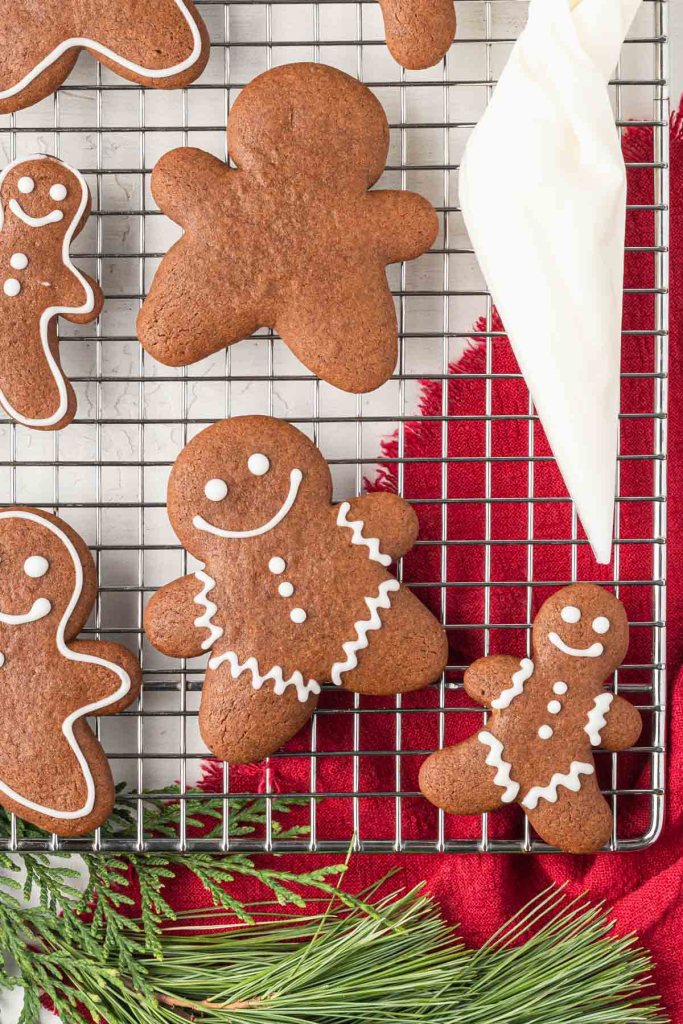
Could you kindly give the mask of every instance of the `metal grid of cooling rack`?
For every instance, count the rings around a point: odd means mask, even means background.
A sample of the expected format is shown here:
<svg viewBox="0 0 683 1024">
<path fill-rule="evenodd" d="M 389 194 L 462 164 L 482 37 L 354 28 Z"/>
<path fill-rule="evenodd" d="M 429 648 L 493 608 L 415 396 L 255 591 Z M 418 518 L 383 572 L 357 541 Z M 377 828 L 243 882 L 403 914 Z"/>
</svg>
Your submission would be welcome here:
<svg viewBox="0 0 683 1024">
<path fill-rule="evenodd" d="M 212 37 L 212 59 L 200 82 L 185 92 L 147 92 L 123 82 L 84 55 L 64 90 L 34 108 L 0 120 L 0 145 L 5 161 L 40 150 L 54 153 L 84 169 L 93 193 L 93 215 L 79 243 L 82 265 L 101 280 L 108 298 L 97 328 L 65 327 L 61 353 L 80 397 L 78 420 L 59 435 L 38 434 L 0 422 L 0 479 L 6 500 L 52 508 L 79 529 L 97 556 L 101 590 L 89 633 L 123 641 L 140 654 L 145 672 L 144 697 L 127 713 L 95 724 L 118 780 L 127 781 L 138 826 L 129 838 L 19 840 L 15 824 L 0 839 L 2 848 L 283 850 L 364 851 L 516 851 L 541 849 L 520 814 L 498 826 L 493 818 L 445 819 L 418 797 L 415 772 L 424 755 L 446 740 L 456 718 L 474 732 L 482 715 L 460 698 L 465 652 L 488 653 L 502 637 L 523 654 L 536 593 L 594 573 L 567 498 L 544 499 L 543 472 L 552 462 L 538 446 L 538 426 L 531 407 L 505 412 L 506 387 L 517 375 L 497 371 L 493 311 L 463 227 L 457 201 L 457 169 L 467 134 L 480 115 L 526 16 L 525 0 L 458 0 L 459 36 L 445 62 L 427 72 L 402 72 L 385 51 L 378 5 L 372 0 L 199 0 Z M 191 568 L 168 526 L 164 504 L 166 478 L 175 456 L 194 432 L 221 416 L 250 412 L 285 416 L 313 436 L 332 465 L 337 500 L 358 492 L 377 467 L 381 439 L 397 431 L 397 451 L 386 460 L 403 492 L 410 474 L 438 472 L 435 491 L 415 504 L 437 509 L 437 532 L 422 538 L 420 551 L 436 553 L 434 578 L 413 579 L 407 562 L 402 575 L 441 615 L 453 644 L 445 678 L 425 693 L 386 701 L 335 693 L 324 698 L 310 730 L 272 759 L 261 775 L 222 767 L 216 774 L 224 822 L 218 838 L 204 839 L 187 826 L 186 801 L 206 755 L 196 727 L 203 666 L 164 659 L 147 646 L 140 630 L 144 603 L 153 589 Z M 149 197 L 149 174 L 160 154 L 178 145 L 193 143 L 225 157 L 225 121 L 236 94 L 254 75 L 279 62 L 322 59 L 363 79 L 383 102 L 393 129 L 389 163 L 382 184 L 414 188 L 429 197 L 439 212 L 442 232 L 430 256 L 390 272 L 400 320 L 400 358 L 395 378 L 372 396 L 343 395 L 310 377 L 268 331 L 184 371 L 163 368 L 144 355 L 135 338 L 135 315 L 160 257 L 177 235 Z M 640 205 L 651 220 L 651 280 L 638 289 L 647 301 L 647 322 L 624 332 L 625 362 L 622 428 L 635 424 L 644 441 L 636 453 L 621 457 L 614 581 L 627 606 L 637 595 L 636 656 L 620 669 L 617 683 L 644 711 L 645 729 L 636 753 L 600 756 L 603 785 L 615 813 L 613 849 L 639 849 L 656 839 L 663 814 L 666 380 L 667 354 L 667 0 L 644 0 L 612 85 L 617 126 L 635 123 L 652 131 L 652 157 L 637 166 L 651 180 L 651 201 Z M 474 335 L 483 347 L 483 366 L 458 378 L 478 388 L 476 411 L 462 413 L 448 393 L 448 371 Z M 410 447 L 422 381 L 441 388 L 438 411 L 427 419 L 441 445 L 441 460 Z M 176 780 L 178 840 L 159 839 L 148 831 L 144 811 Z M 258 792 L 268 813 L 263 829 L 249 836 L 231 834 L 230 809 L 241 797 Z M 278 838 L 271 811 L 273 797 L 304 797 L 295 814 L 311 829 L 307 836 Z M 510 455 L 500 440 L 499 425 L 524 424 L 528 453 Z M 522 530 L 511 544 L 496 538 L 499 510 L 518 512 Z M 480 469 L 481 493 L 452 493 L 451 472 Z M 496 472 L 515 463 L 525 471 L 520 491 L 499 493 Z M 482 511 L 475 530 L 454 537 L 450 514 L 473 508 Z M 449 560 L 464 553 L 479 566 L 467 585 Z M 555 547 L 567 553 L 561 569 L 543 573 L 543 556 Z M 451 437 L 476 425 L 482 433 L 464 453 Z M 628 385 L 646 386 L 646 407 L 629 410 Z M 647 363 L 629 373 L 627 351 L 634 337 Z M 496 609 L 512 593 L 520 617 Z M 638 775 L 621 770 L 630 756 L 641 760 Z M 551 531 L 539 529 L 548 508 L 555 523 Z M 635 818 L 622 810 L 631 801 L 640 804 Z"/>
</svg>

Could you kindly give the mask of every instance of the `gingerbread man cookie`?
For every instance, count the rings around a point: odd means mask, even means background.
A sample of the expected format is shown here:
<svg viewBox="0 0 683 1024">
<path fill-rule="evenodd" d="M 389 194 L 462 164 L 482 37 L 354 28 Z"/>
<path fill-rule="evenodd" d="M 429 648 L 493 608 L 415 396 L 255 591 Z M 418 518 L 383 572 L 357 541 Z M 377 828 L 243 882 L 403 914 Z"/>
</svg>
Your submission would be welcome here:
<svg viewBox="0 0 683 1024">
<path fill-rule="evenodd" d="M 99 286 L 73 265 L 70 252 L 71 243 L 86 223 L 90 210 L 90 194 L 82 174 L 55 158 L 39 156 L 9 164 L 0 177 L 0 405 L 19 423 L 36 429 L 55 430 L 71 422 L 76 412 L 76 398 L 71 384 L 65 379 L 59 360 L 57 318 L 62 316 L 74 323 L 86 323 L 96 318 L 102 308 L 103 297 Z"/>
<path fill-rule="evenodd" d="M 507 803 L 518 802 L 540 836 L 548 843 L 575 854 L 600 850 L 610 839 L 613 813 L 601 793 L 595 771 L 593 748 L 621 751 L 635 743 L 641 732 L 641 715 L 626 699 L 604 689 L 604 682 L 622 662 L 628 646 L 628 621 L 622 604 L 610 593 L 593 584 L 576 584 L 560 590 L 545 602 L 532 626 L 533 659 L 493 656 L 478 660 L 465 672 L 464 687 L 471 699 L 492 710 L 490 719 L 479 733 L 465 742 L 436 752 L 421 766 L 420 789 L 432 803 L 453 814 L 474 814 L 493 810 Z"/>
<path fill-rule="evenodd" d="M 408 504 L 394 494 L 375 494 L 332 505 L 329 467 L 314 444 L 292 425 L 268 417 L 248 416 L 220 422 L 203 431 L 182 451 L 171 473 L 168 495 L 169 518 L 184 547 L 203 563 L 200 569 L 162 588 L 152 597 L 144 617 L 149 641 L 166 655 L 191 658 L 210 652 L 199 717 L 202 738 L 217 757 L 233 763 L 253 762 L 275 751 L 311 718 L 324 682 L 366 694 L 392 694 L 421 688 L 439 677 L 447 661 L 447 637 L 436 619 L 387 569 L 411 548 L 417 536 L 417 518 Z"/>
<path fill-rule="evenodd" d="M 132 654 L 115 643 L 75 639 L 86 623 L 97 593 L 97 574 L 91 555 L 81 538 L 65 522 L 42 510 L 15 507 L 0 511 L 0 679 L 3 704 L 0 716 L 0 803 L 8 810 L 42 828 L 64 836 L 82 835 L 100 826 L 112 811 L 115 793 L 107 757 L 87 722 L 89 716 L 115 713 L 129 705 L 139 693 L 141 672 Z"/>
<path fill-rule="evenodd" d="M 209 58 L 209 37 L 192 0 L 36 0 L 0 0 L 0 113 L 9 113 L 34 104 L 54 92 L 70 74 L 81 51 L 85 49 L 107 66 L 128 80 L 149 87 L 176 88 L 188 85 L 200 75 Z"/>
<path fill-rule="evenodd" d="M 251 334 L 260 327 L 273 327 L 296 355 L 316 375 L 348 392 L 364 392 L 377 388 L 391 376 L 397 359 L 397 319 L 385 271 L 387 264 L 415 258 L 431 247 L 439 227 L 432 205 L 413 192 L 368 190 L 384 171 L 390 133 L 384 111 L 369 89 L 350 76 L 324 65 L 301 63 L 277 67 L 258 77 L 240 93 L 229 116 L 229 146 L 237 170 L 199 149 L 176 149 L 161 159 L 152 175 L 152 192 L 162 211 L 183 227 L 185 233 L 162 261 L 138 320 L 138 336 L 148 352 L 167 366 L 189 365 Z"/>
<path fill-rule="evenodd" d="M 380 0 L 384 18 L 387 46 L 397 62 L 407 69 L 425 69 L 438 63 L 448 52 L 456 33 L 456 19 L 453 0 Z"/>
</svg>

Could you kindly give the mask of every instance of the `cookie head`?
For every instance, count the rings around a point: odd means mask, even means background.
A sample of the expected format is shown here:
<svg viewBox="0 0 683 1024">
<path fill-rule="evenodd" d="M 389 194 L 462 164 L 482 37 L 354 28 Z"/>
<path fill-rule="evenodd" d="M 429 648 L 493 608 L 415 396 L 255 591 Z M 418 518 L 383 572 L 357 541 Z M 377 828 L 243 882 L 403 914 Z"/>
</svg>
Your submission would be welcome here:
<svg viewBox="0 0 683 1024">
<path fill-rule="evenodd" d="M 566 674 L 573 673 L 592 677 L 599 674 L 603 680 L 623 662 L 628 646 L 629 629 L 625 609 L 619 600 L 603 588 L 590 584 L 576 584 L 559 590 L 545 602 L 535 620 L 533 628 L 533 644 L 536 658 Z"/>
<path fill-rule="evenodd" d="M 187 549 L 201 557 L 206 552 L 242 541 L 253 542 L 284 529 L 304 529 L 318 510 L 331 502 L 331 480 L 327 465 L 318 450 L 304 434 L 288 424 L 265 417 L 247 416 L 219 422 L 198 435 L 181 453 L 171 474 L 168 496 L 169 516 L 178 537 Z"/>
<path fill-rule="evenodd" d="M 308 168 L 314 167 L 316 180 L 325 179 L 326 168 L 338 189 L 353 183 L 364 189 L 374 183 L 383 171 L 388 151 L 389 131 L 386 116 L 380 104 L 367 87 L 345 73 L 324 65 L 297 63 L 275 68 L 257 77 L 242 92 L 231 110 L 228 129 L 230 154 L 243 170 L 284 176 L 298 178 L 309 173 Z"/>
<path fill-rule="evenodd" d="M 6 627 L 17 631 L 18 641 L 24 629 L 35 628 L 55 633 L 69 608 L 69 623 L 65 623 L 67 638 L 82 627 L 94 598 L 91 581 L 95 573 L 84 572 L 84 557 L 88 559 L 87 569 L 91 569 L 90 556 L 75 547 L 72 531 L 54 517 L 27 509 L 16 508 L 0 511 L 0 629 Z"/>
<path fill-rule="evenodd" d="M 76 221 L 84 217 L 89 196 L 86 185 L 82 178 L 55 157 L 37 157 L 12 164 L 5 171 L 0 179 L 0 200 L 2 207 L 3 223 L 12 216 L 28 228 L 44 229 L 58 225 L 61 234 Z"/>
</svg>

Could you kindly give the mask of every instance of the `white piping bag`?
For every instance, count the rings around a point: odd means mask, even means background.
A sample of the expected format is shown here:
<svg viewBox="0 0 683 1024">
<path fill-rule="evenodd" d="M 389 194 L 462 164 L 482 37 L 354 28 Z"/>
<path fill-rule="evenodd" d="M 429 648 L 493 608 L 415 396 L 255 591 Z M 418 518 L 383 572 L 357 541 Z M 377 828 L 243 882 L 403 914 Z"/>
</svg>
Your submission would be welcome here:
<svg viewBox="0 0 683 1024">
<path fill-rule="evenodd" d="M 611 557 L 617 455 L 626 192 L 625 165 L 606 86 L 641 0 L 531 0 L 527 26 L 517 41 L 488 106 L 466 146 L 459 177 L 460 202 L 471 241 L 567 487 L 598 563 L 608 563 Z"/>
</svg>

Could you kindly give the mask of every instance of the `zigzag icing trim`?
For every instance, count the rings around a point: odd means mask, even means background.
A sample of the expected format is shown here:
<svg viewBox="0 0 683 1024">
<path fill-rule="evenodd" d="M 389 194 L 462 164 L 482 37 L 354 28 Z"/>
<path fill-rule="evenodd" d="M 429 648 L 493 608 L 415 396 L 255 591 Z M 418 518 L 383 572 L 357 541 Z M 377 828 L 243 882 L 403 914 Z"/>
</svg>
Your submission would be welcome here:
<svg viewBox="0 0 683 1024">
<path fill-rule="evenodd" d="M 362 533 L 365 523 L 361 520 L 348 520 L 348 514 L 351 507 L 349 502 L 340 503 L 337 519 L 337 525 L 351 530 L 352 534 L 351 545 L 362 545 L 368 549 L 368 558 L 386 567 L 391 565 L 391 556 L 381 553 L 379 540 L 375 538 L 365 538 Z"/>
<path fill-rule="evenodd" d="M 223 636 L 224 630 L 215 624 L 212 620 L 218 609 L 216 604 L 208 598 L 208 593 L 216 587 L 216 581 L 205 572 L 205 566 L 195 572 L 195 578 L 204 585 L 202 591 L 194 597 L 194 603 L 205 608 L 204 612 L 194 620 L 194 625 L 198 628 L 206 628 L 209 632 L 209 637 L 201 644 L 202 650 L 210 650 L 218 639 Z"/>
<path fill-rule="evenodd" d="M 379 630 L 383 625 L 377 609 L 388 609 L 392 606 L 389 594 L 400 589 L 400 583 L 392 578 L 381 582 L 376 597 L 365 597 L 365 603 L 370 613 L 369 619 L 355 622 L 356 639 L 344 643 L 342 647 L 345 657 L 345 661 L 334 663 L 331 670 L 331 681 L 337 686 L 342 685 L 342 675 L 358 666 L 357 652 L 368 647 L 369 642 L 367 634 L 371 631 Z"/>
<path fill-rule="evenodd" d="M 558 790 L 561 786 L 577 793 L 581 787 L 581 775 L 590 775 L 594 773 L 594 765 L 584 762 L 572 761 L 568 773 L 554 773 L 549 784 L 544 787 L 538 786 L 532 787 L 522 801 L 522 806 L 530 810 L 534 810 L 542 798 L 553 804 L 558 800 Z"/>
<path fill-rule="evenodd" d="M 606 726 L 606 716 L 609 711 L 615 695 L 608 693 L 603 693 L 594 698 L 594 707 L 589 710 L 587 717 L 587 723 L 584 728 L 593 746 L 599 746 L 601 742 L 601 732 Z"/>
<path fill-rule="evenodd" d="M 216 671 L 224 662 L 228 662 L 233 679 L 238 678 L 243 672 L 249 672 L 252 677 L 251 686 L 258 691 L 270 679 L 274 684 L 274 692 L 278 695 L 284 694 L 288 687 L 292 686 L 296 688 L 299 701 L 304 704 L 311 693 L 318 695 L 321 691 L 321 687 L 315 680 L 311 679 L 306 683 L 300 671 L 295 671 L 288 679 L 284 678 L 283 671 L 280 666 L 276 665 L 262 674 L 256 657 L 249 657 L 241 664 L 236 652 L 228 651 L 209 660 L 209 668 Z"/>
<path fill-rule="evenodd" d="M 520 669 L 512 675 L 512 686 L 502 691 L 498 698 L 491 702 L 491 707 L 499 710 L 507 708 L 515 698 L 523 693 L 525 684 L 532 675 L 534 671 L 534 664 L 531 659 L 525 658 L 520 661 Z"/>
<path fill-rule="evenodd" d="M 511 777 L 512 765 L 503 758 L 504 747 L 500 740 L 487 730 L 482 730 L 478 735 L 479 742 L 490 748 L 485 760 L 486 765 L 497 769 L 494 779 L 494 784 L 503 789 L 502 802 L 507 803 L 514 801 L 518 795 L 520 786 Z"/>
</svg>

